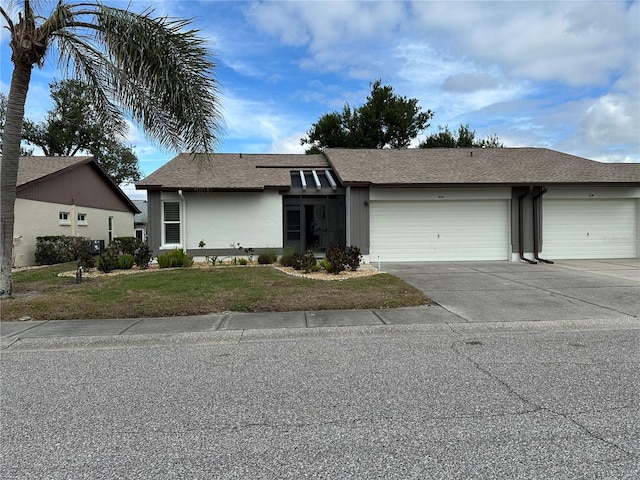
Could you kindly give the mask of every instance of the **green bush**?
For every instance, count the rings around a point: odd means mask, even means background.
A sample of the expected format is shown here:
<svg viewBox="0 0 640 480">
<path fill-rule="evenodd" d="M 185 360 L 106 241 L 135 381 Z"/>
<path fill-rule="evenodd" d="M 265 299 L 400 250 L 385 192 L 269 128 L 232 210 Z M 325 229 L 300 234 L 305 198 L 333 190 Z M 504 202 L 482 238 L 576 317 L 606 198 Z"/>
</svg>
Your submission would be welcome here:
<svg viewBox="0 0 640 480">
<path fill-rule="evenodd" d="M 326 259 L 329 264 L 329 268 L 327 271 L 336 275 L 345 270 L 346 266 L 346 258 L 345 253 L 339 245 L 332 245 L 328 250 L 326 254 Z"/>
<path fill-rule="evenodd" d="M 247 258 L 238 258 L 238 264 L 244 266 L 248 265 L 249 262 Z"/>
<path fill-rule="evenodd" d="M 275 252 L 271 251 L 266 251 L 268 252 L 263 253 L 258 256 L 258 263 L 263 265 L 275 263 L 277 260 L 277 256 Z"/>
<path fill-rule="evenodd" d="M 109 246 L 114 248 L 119 254 L 126 254 L 135 255 L 135 253 L 140 244 L 142 244 L 141 240 L 140 240 L 135 237 L 115 237 L 109 245 Z"/>
<path fill-rule="evenodd" d="M 160 268 L 187 267 L 191 267 L 193 264 L 193 257 L 189 254 L 180 249 L 175 249 L 157 257 L 158 263 Z"/>
<path fill-rule="evenodd" d="M 84 268 L 89 268 L 94 267 L 95 263 L 90 240 L 83 237 L 73 237 L 61 235 L 59 236 L 48 236 L 36 237 L 36 244 L 35 259 L 37 264 L 42 265 L 50 265 L 80 260 Z"/>
<path fill-rule="evenodd" d="M 134 253 L 134 262 L 137 267 L 144 269 L 148 267 L 150 261 L 152 256 L 151 251 L 147 243 L 143 242 L 140 242 Z"/>
<path fill-rule="evenodd" d="M 98 256 L 96 264 L 97 268 L 104 273 L 108 273 L 118 268 L 118 255 L 113 249 L 107 248 L 103 253 Z"/>
<path fill-rule="evenodd" d="M 284 267 L 293 267 L 295 263 L 294 254 L 289 254 L 291 255 L 282 255 L 279 260 L 280 264 Z"/>
<path fill-rule="evenodd" d="M 346 249 L 345 254 L 345 262 L 347 267 L 352 271 L 356 271 L 359 267 L 362 260 L 362 256 L 359 247 L 355 246 L 351 246 Z"/>
<path fill-rule="evenodd" d="M 306 273 L 309 273 L 316 265 L 318 263 L 312 250 L 306 250 L 299 254 L 294 254 L 294 263 L 293 267 L 297 270 L 302 270 Z"/>
<path fill-rule="evenodd" d="M 118 268 L 123 270 L 127 270 L 132 268 L 134 264 L 134 256 L 130 254 L 123 254 L 118 257 Z"/>
</svg>

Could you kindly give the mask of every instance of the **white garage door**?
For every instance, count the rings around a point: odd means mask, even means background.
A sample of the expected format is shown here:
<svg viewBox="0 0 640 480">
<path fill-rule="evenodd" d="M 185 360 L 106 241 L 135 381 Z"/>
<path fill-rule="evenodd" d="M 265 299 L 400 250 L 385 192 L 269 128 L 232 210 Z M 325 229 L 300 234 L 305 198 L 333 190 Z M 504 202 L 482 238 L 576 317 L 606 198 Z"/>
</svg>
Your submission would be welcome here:
<svg viewBox="0 0 640 480">
<path fill-rule="evenodd" d="M 543 204 L 543 241 L 541 257 L 553 259 L 633 258 L 637 256 L 637 215 L 635 199 L 547 199 Z"/>
<path fill-rule="evenodd" d="M 381 261 L 442 261 L 465 260 L 507 260 L 509 255 L 509 229 L 508 200 L 476 200 L 468 201 L 370 201 L 370 257 L 376 262 L 378 255 Z"/>
</svg>

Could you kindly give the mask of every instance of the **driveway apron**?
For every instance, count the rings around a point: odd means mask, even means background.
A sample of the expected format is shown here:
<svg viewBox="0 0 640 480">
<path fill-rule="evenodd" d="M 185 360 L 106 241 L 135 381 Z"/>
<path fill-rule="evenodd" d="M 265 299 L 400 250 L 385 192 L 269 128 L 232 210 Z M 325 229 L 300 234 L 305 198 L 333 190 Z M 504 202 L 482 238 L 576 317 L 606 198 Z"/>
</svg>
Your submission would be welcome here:
<svg viewBox="0 0 640 480">
<path fill-rule="evenodd" d="M 382 270 L 400 277 L 422 291 L 445 309 L 468 322 L 494 322 L 605 319 L 640 319 L 640 259 L 561 261 L 552 264 L 529 264 L 517 262 L 432 262 L 388 263 L 382 264 Z"/>
</svg>

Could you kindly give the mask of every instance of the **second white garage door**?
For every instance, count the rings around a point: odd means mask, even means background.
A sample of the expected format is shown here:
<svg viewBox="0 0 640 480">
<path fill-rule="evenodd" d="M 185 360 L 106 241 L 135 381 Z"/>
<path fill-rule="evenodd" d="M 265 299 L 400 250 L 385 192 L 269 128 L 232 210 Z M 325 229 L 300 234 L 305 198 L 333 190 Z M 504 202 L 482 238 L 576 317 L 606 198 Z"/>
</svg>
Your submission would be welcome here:
<svg viewBox="0 0 640 480">
<path fill-rule="evenodd" d="M 635 199 L 545 199 L 543 206 L 543 244 L 542 253 L 544 258 L 556 259 L 633 258 L 637 256 L 637 215 Z"/>
<path fill-rule="evenodd" d="M 381 261 L 443 261 L 466 260 L 507 260 L 509 256 L 509 202 L 505 200 L 463 200 L 459 201 L 371 201 L 370 206 L 370 253 L 372 261 L 377 261 L 378 255 Z"/>
</svg>

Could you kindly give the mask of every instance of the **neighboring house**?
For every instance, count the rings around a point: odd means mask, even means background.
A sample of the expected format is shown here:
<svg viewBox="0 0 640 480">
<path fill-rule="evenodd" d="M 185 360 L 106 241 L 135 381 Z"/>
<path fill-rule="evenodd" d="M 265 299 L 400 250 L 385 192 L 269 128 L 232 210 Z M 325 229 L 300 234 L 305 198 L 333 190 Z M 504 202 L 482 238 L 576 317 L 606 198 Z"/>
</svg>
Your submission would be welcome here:
<svg viewBox="0 0 640 480">
<path fill-rule="evenodd" d="M 331 244 L 358 245 L 368 261 L 431 261 L 610 258 L 639 257 L 640 164 L 605 164 L 547 149 L 530 148 L 462 149 L 411 149 L 399 150 L 329 149 L 319 155 L 272 155 L 214 154 L 210 158 L 181 154 L 137 184 L 135 188 L 147 190 L 149 244 L 154 252 L 179 247 L 195 255 L 232 255 L 236 244 L 256 249 L 309 248 L 322 255 Z M 198 248 L 200 240 L 205 242 L 206 248 Z"/>
<path fill-rule="evenodd" d="M 133 200 L 133 202 L 138 209 L 140 213 L 136 213 L 134 217 L 134 232 L 136 238 L 142 241 L 147 241 L 147 231 L 148 215 L 147 200 Z"/>
<path fill-rule="evenodd" d="M 14 239 L 14 266 L 26 266 L 35 264 L 35 255 L 36 237 L 57 235 L 78 236 L 100 241 L 106 245 L 115 237 L 134 236 L 134 214 L 140 212 L 131 201 L 92 157 L 20 157 L 19 164 L 15 210 Z"/>
</svg>

